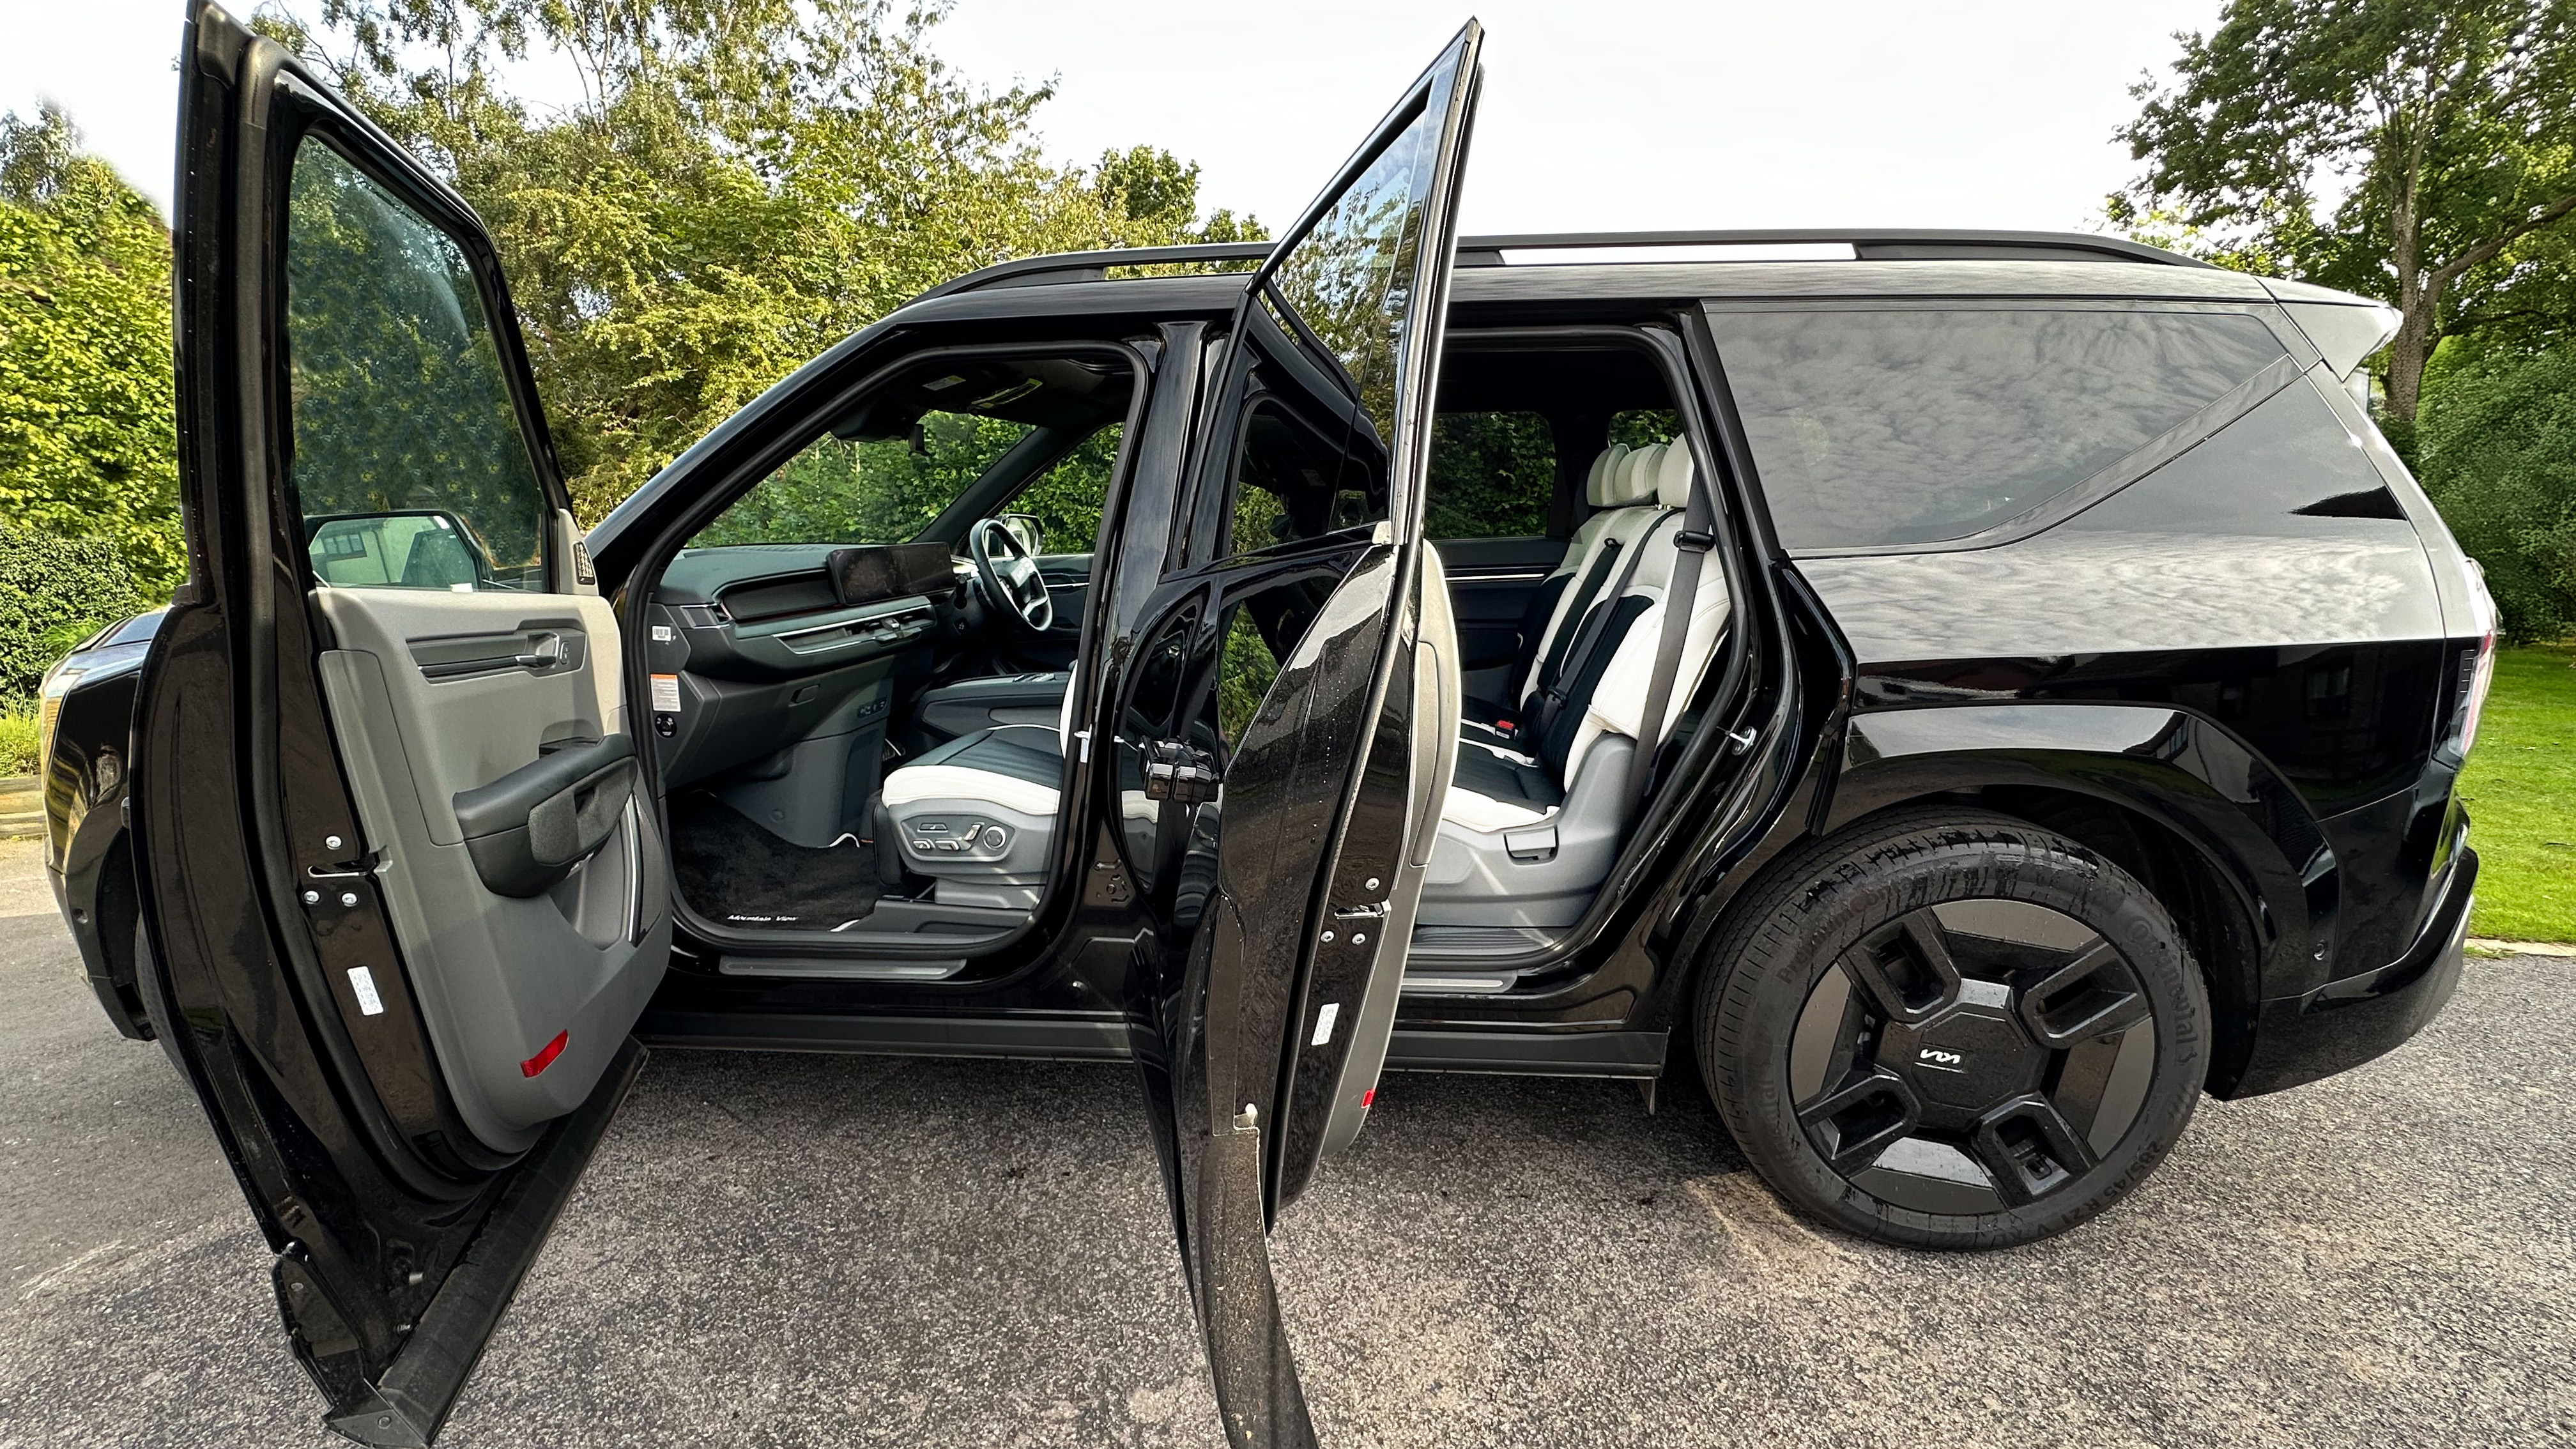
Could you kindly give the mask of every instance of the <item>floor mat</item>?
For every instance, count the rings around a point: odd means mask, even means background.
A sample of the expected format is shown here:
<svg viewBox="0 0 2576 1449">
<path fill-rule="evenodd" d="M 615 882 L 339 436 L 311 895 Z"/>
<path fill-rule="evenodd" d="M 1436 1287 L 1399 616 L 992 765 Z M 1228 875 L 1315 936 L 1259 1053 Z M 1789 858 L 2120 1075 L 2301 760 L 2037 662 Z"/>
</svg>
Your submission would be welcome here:
<svg viewBox="0 0 2576 1449">
<path fill-rule="evenodd" d="M 715 922 L 752 928 L 831 930 L 870 914 L 881 893 L 873 847 L 848 841 L 830 848 L 804 847 L 779 838 L 706 791 L 691 791 L 669 802 L 673 865 L 681 895 L 699 914 Z"/>
</svg>

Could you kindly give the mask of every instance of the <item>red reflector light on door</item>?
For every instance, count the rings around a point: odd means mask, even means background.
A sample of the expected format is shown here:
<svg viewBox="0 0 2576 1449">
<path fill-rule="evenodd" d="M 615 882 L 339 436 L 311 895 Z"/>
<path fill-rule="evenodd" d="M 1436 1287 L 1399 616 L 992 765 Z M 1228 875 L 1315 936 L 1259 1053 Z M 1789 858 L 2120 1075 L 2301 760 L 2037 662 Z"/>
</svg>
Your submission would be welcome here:
<svg viewBox="0 0 2576 1449">
<path fill-rule="evenodd" d="M 1375 1089 L 1371 1088 L 1363 1091 L 1362 1104 L 1364 1109 L 1370 1108 L 1373 1104 Z"/>
<path fill-rule="evenodd" d="M 536 1054 L 521 1063 L 521 1069 L 524 1077 L 532 1078 L 540 1074 L 560 1055 L 567 1043 L 568 1031 L 560 1032 Z"/>
</svg>

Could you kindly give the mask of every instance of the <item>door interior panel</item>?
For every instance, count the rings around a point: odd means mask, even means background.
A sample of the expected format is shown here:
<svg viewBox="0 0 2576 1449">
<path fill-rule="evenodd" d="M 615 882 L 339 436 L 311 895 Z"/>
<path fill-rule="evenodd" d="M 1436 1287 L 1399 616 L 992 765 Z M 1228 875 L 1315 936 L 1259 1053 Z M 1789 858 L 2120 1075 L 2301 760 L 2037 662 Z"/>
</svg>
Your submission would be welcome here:
<svg viewBox="0 0 2576 1449">
<path fill-rule="evenodd" d="M 633 796 L 633 739 L 618 700 L 619 627 L 609 604 L 592 596 L 321 588 L 311 596 L 337 642 L 318 661 L 333 729 L 346 758 L 370 861 L 445 1078 L 466 1124 L 493 1149 L 518 1151 L 592 1094 L 661 977 L 671 931 L 653 816 Z M 500 657 L 475 672 L 429 672 L 457 655 L 447 642 L 542 635 L 582 640 L 581 649 Z M 496 841 L 517 831 L 528 874 L 495 878 Z"/>
</svg>

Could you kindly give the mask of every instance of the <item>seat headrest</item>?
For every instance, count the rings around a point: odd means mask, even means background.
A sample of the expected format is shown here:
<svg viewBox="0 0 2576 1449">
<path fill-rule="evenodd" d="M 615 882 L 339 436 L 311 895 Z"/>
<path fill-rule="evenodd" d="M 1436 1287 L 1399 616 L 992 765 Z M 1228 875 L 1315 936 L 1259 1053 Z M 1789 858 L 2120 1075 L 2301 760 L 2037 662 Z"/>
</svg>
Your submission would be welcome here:
<svg viewBox="0 0 2576 1449">
<path fill-rule="evenodd" d="M 1695 464 L 1685 440 L 1677 440 L 1658 449 L 1655 471 L 1655 492 L 1660 506 L 1667 509 L 1681 509 L 1687 506 L 1695 472 Z"/>
<path fill-rule="evenodd" d="M 1608 501 L 1608 485 L 1619 464 L 1629 451 L 1626 445 L 1614 443 L 1597 455 L 1587 473 L 1585 488 L 1585 502 L 1595 508 L 1615 506 Z"/>
<path fill-rule="evenodd" d="M 1605 507 L 1628 507 L 1650 502 L 1655 495 L 1657 473 L 1663 444 L 1628 451 L 1605 482 Z"/>
</svg>

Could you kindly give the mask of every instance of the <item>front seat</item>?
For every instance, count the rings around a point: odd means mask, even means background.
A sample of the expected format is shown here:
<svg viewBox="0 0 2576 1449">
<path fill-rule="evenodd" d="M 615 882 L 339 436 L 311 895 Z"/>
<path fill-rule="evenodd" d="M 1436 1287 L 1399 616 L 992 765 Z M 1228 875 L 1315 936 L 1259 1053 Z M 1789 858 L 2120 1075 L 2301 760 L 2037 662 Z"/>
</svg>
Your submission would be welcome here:
<svg viewBox="0 0 2576 1449">
<path fill-rule="evenodd" d="M 935 904 L 1025 910 L 1037 907 L 1051 866 L 1064 768 L 1064 745 L 1073 696 L 1068 680 L 1057 689 L 1054 724 L 999 724 L 962 734 L 889 773 L 883 782 L 877 836 L 881 861 L 898 859 L 906 870 L 933 878 Z"/>
</svg>

